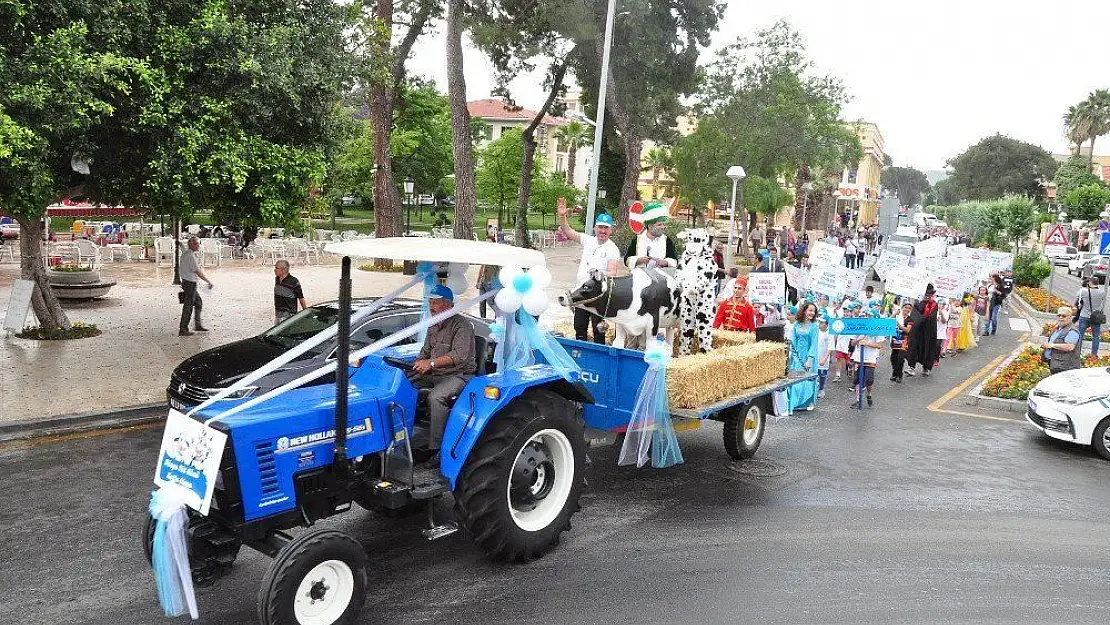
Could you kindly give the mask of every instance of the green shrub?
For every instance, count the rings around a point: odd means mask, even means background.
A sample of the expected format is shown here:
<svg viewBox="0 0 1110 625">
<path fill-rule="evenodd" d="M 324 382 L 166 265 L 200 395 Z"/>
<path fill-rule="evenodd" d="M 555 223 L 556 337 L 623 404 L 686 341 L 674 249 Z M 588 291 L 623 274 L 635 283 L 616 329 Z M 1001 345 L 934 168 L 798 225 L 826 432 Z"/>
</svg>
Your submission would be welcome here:
<svg viewBox="0 0 1110 625">
<path fill-rule="evenodd" d="M 97 326 L 80 322 L 74 322 L 68 330 L 59 328 L 51 329 L 47 329 L 40 326 L 33 326 L 27 327 L 21 332 L 16 334 L 16 338 L 39 340 L 63 340 L 89 338 L 99 336 L 101 333 Z"/>
<path fill-rule="evenodd" d="M 1051 266 L 1048 260 L 1034 249 L 1019 253 L 1015 258 L 1013 264 L 1013 273 L 1015 281 L 1020 285 L 1034 287 L 1039 287 L 1045 278 L 1051 274 Z"/>
</svg>

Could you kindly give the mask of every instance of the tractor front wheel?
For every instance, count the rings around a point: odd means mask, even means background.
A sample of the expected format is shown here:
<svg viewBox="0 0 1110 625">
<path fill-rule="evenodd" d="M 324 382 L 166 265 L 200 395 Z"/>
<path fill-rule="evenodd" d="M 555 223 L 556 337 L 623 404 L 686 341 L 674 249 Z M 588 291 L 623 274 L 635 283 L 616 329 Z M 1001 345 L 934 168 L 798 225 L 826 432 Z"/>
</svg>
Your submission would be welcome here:
<svg viewBox="0 0 1110 625">
<path fill-rule="evenodd" d="M 353 622 L 365 599 L 367 585 L 366 554 L 361 545 L 350 535 L 331 529 L 305 531 L 281 549 L 264 578 L 258 597 L 258 614 L 261 625 L 341 625 Z"/>
<path fill-rule="evenodd" d="M 514 400 L 491 420 L 463 467 L 455 490 L 456 514 L 479 547 L 492 559 L 498 561 L 526 561 L 543 555 L 557 545 L 561 534 L 570 528 L 570 517 L 580 509 L 579 498 L 584 484 L 585 446 L 584 428 L 570 400 L 546 390 L 530 390 Z"/>
</svg>

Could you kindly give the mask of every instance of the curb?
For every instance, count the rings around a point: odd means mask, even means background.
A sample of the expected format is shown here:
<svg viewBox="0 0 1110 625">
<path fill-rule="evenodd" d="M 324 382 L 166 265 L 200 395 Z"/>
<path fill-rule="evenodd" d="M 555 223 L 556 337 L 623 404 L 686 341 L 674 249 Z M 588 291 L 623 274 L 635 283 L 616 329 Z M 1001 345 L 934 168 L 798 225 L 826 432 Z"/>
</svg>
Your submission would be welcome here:
<svg viewBox="0 0 1110 625">
<path fill-rule="evenodd" d="M 75 415 L 52 417 L 32 421 L 4 424 L 0 424 L 0 442 L 26 440 L 43 437 L 133 426 L 156 422 L 164 419 L 167 411 L 165 403 L 155 403 L 117 409 L 105 412 L 84 413 Z"/>
<path fill-rule="evenodd" d="M 1025 343 L 1020 343 L 1008 357 L 979 382 L 976 386 L 965 398 L 965 405 L 984 407 L 1003 412 L 1025 414 L 1027 407 L 1027 400 L 1023 400 L 991 397 L 982 394 L 982 389 L 993 377 L 1016 359 L 1025 348 Z"/>
</svg>

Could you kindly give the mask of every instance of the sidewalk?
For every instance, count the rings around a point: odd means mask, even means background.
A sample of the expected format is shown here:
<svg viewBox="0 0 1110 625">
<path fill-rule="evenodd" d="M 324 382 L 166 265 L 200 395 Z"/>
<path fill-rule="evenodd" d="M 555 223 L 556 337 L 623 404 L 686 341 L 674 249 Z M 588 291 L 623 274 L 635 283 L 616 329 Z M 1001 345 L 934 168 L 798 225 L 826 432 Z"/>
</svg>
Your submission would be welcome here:
<svg viewBox="0 0 1110 625">
<path fill-rule="evenodd" d="M 67 341 L 35 341 L 12 338 L 0 339 L 0 425 L 35 422 L 51 417 L 106 412 L 129 407 L 163 403 L 170 373 L 180 362 L 195 353 L 260 333 L 273 324 L 273 268 L 255 261 L 224 261 L 223 266 L 204 270 L 216 286 L 212 291 L 200 290 L 204 301 L 204 321 L 210 332 L 183 338 L 176 334 L 181 307 L 176 298 L 178 287 L 171 285 L 172 267 L 143 263 L 105 263 L 101 274 L 118 282 L 106 297 L 95 301 L 63 304 L 71 320 L 94 324 L 104 333 L 96 338 Z M 554 296 L 571 285 L 581 249 L 574 245 L 548 250 L 548 262 L 554 278 L 549 293 L 553 303 L 542 319 L 545 324 L 571 318 L 569 311 L 554 304 Z M 292 267 L 292 273 L 302 282 L 308 304 L 337 299 L 339 270 L 335 257 L 330 257 L 331 264 Z M 372 273 L 354 269 L 352 279 L 354 296 L 382 295 L 409 280 L 399 273 Z M 0 307 L 6 310 L 13 280 L 19 276 L 19 264 L 0 263 Z M 467 275 L 472 285 L 478 270 L 474 266 Z M 417 287 L 408 295 L 420 294 Z"/>
</svg>

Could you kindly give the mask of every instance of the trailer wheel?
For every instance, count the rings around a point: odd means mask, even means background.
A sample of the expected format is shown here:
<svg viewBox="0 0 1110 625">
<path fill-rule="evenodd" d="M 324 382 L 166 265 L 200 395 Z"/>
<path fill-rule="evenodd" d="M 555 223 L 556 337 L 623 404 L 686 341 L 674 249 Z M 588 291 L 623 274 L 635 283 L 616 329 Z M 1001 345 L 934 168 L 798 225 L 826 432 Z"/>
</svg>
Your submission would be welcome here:
<svg viewBox="0 0 1110 625">
<path fill-rule="evenodd" d="M 148 510 L 144 515 L 144 523 L 141 537 L 143 550 L 144 554 L 149 565 L 152 565 L 152 560 L 153 544 L 156 528 L 156 522 Z"/>
<path fill-rule="evenodd" d="M 365 598 L 367 583 L 365 551 L 355 539 L 345 533 L 330 529 L 305 531 L 281 549 L 264 578 L 258 595 L 258 614 L 261 625 L 340 625 L 352 622 L 360 610 Z"/>
<path fill-rule="evenodd" d="M 761 442 L 765 429 L 766 421 L 764 408 L 761 402 L 754 401 L 744 406 L 728 411 L 724 416 L 723 439 L 725 450 L 732 459 L 737 460 L 748 459 L 754 456 Z"/>
<path fill-rule="evenodd" d="M 514 400 L 489 423 L 460 473 L 455 491 L 456 514 L 481 550 L 495 561 L 526 561 L 543 555 L 557 545 L 561 534 L 570 528 L 570 517 L 580 509 L 579 499 L 584 483 L 585 450 L 584 427 L 571 401 L 550 391 L 532 389 Z"/>
</svg>

